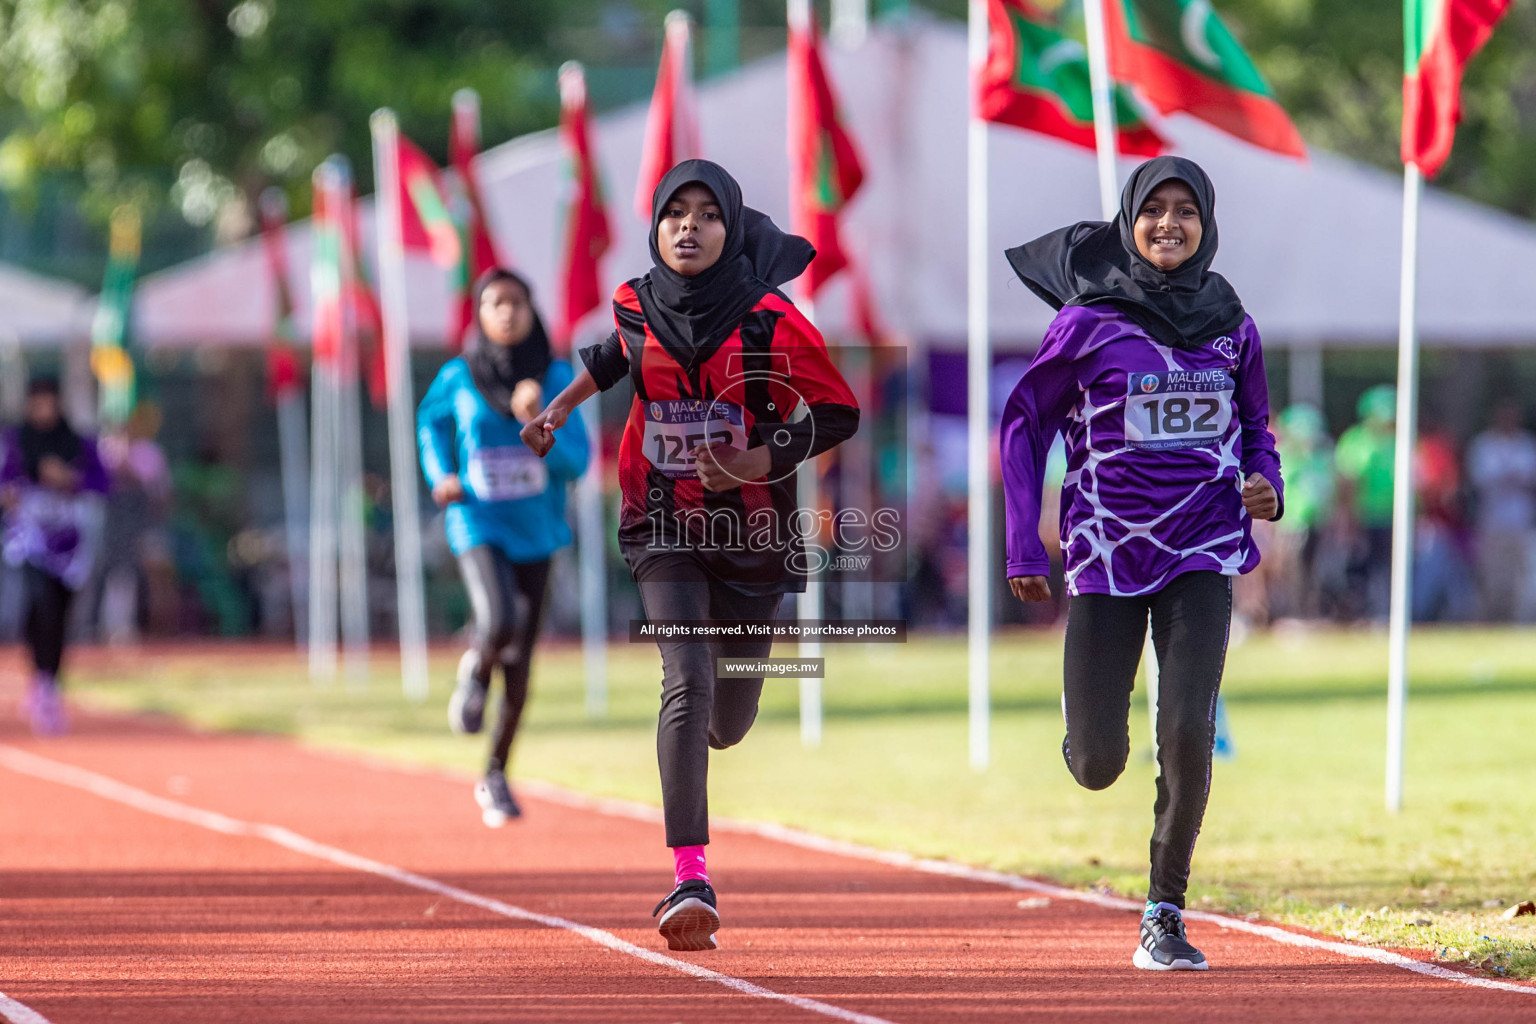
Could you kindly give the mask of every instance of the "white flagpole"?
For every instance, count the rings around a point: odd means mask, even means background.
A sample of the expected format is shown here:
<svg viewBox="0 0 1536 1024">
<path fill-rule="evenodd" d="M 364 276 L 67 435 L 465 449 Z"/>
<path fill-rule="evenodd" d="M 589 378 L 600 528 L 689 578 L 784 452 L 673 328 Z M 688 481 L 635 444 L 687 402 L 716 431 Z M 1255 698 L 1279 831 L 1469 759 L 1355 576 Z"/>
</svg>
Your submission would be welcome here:
<svg viewBox="0 0 1536 1024">
<path fill-rule="evenodd" d="M 991 587 L 996 569 L 991 558 L 990 409 L 991 350 L 988 319 L 989 183 L 988 125 L 980 116 L 973 97 L 968 129 L 968 363 L 967 386 L 968 432 L 968 556 L 969 608 L 968 651 L 969 759 L 973 770 L 984 771 L 990 763 L 990 659 Z M 986 59 L 988 32 L 986 0 L 969 0 L 969 50 L 970 80 L 973 85 Z"/>
<path fill-rule="evenodd" d="M 1116 129 L 1113 99 L 1113 82 L 1110 76 L 1107 46 L 1107 33 L 1102 0 L 1083 0 L 1094 119 L 1102 213 L 1105 220 L 1112 220 L 1119 204 L 1118 175 L 1116 165 Z"/>
<path fill-rule="evenodd" d="M 340 614 L 347 685 L 357 687 L 366 684 L 368 669 L 369 626 L 361 428 L 361 395 L 359 387 L 359 355 L 355 319 L 349 307 L 356 262 L 344 228 L 338 232 L 339 287 L 342 298 L 342 326 L 334 371 L 334 470 L 337 492 L 335 515 L 340 581 Z M 318 171 L 330 204 L 344 219 L 347 204 L 354 200 L 350 167 L 343 158 L 331 157 Z"/>
<path fill-rule="evenodd" d="M 594 397 L 583 416 L 591 453 L 587 470 L 576 485 L 581 630 L 586 679 L 585 706 L 590 718 L 605 717 L 607 709 L 607 643 L 608 637 L 605 545 L 606 539 L 603 487 L 603 456 L 601 444 L 600 403 Z"/>
<path fill-rule="evenodd" d="M 290 597 L 297 647 L 302 651 L 307 647 L 308 589 L 305 576 L 307 569 L 307 535 L 305 525 L 309 501 L 308 489 L 309 456 L 306 440 L 306 419 L 302 385 L 296 384 L 275 396 L 279 438 L 280 479 L 283 492 L 285 545 L 290 577 Z M 259 201 L 265 218 L 285 225 L 288 218 L 288 205 L 282 189 L 271 187 L 262 193 Z M 290 288 L 289 280 L 274 283 L 276 289 Z M 278 243 L 286 247 L 286 230 Z M 281 267 L 287 268 L 286 254 Z"/>
<path fill-rule="evenodd" d="M 809 749 L 821 746 L 823 730 L 823 694 L 821 678 L 802 678 L 799 682 L 800 723 L 802 744 Z M 817 516 L 820 505 L 820 489 L 815 458 L 808 458 L 797 467 L 797 496 L 801 508 L 810 510 L 813 517 Z M 824 617 L 824 600 L 823 583 L 817 576 L 814 567 L 809 567 L 805 591 L 799 603 L 801 623 L 820 620 Z M 797 646 L 800 659 L 822 658 L 823 646 L 819 639 L 802 639 Z M 796 305 L 813 325 L 815 321 L 814 300 L 803 296 Z M 814 537 L 820 533 L 820 518 L 813 519 Z"/>
<path fill-rule="evenodd" d="M 822 683 L 820 679 L 802 678 L 799 682 L 800 728 L 803 747 L 820 747 L 823 728 Z M 815 460 L 808 458 L 797 467 L 797 497 L 800 507 L 815 516 L 820 505 L 819 484 Z M 800 623 L 822 619 L 824 615 L 822 584 L 813 569 L 808 574 L 805 591 L 797 603 Z M 787 0 L 787 21 L 791 31 L 810 32 L 811 0 Z M 798 643 L 798 656 L 803 659 L 822 657 L 822 645 L 819 640 L 803 639 Z M 803 315 L 815 325 L 814 300 L 802 290 L 797 305 Z M 791 149 L 789 175 L 791 193 L 799 184 L 798 155 Z M 792 91 L 795 87 L 792 75 L 788 86 Z M 816 530 L 819 534 L 819 520 L 814 520 Z M 791 117 L 793 117 L 793 98 L 791 94 Z"/>
<path fill-rule="evenodd" d="M 380 109 L 371 117 L 376 181 L 376 241 L 379 263 L 384 345 L 389 396 L 388 410 L 397 582 L 397 605 L 403 688 L 408 700 L 425 701 L 429 687 L 414 418 L 406 295 L 406 271 L 399 202 L 398 125 L 392 110 Z"/>
<path fill-rule="evenodd" d="M 337 481 L 335 464 L 334 415 L 336 404 L 335 369 L 317 357 L 312 366 L 312 439 L 308 617 L 309 672 L 313 682 L 331 681 L 337 673 L 337 620 L 336 503 Z"/>
<path fill-rule="evenodd" d="M 1411 162 L 1405 166 L 1396 419 L 1392 555 L 1389 631 L 1389 657 L 1386 798 L 1387 811 L 1395 814 L 1401 810 L 1403 791 L 1405 709 L 1407 694 L 1408 644 L 1411 625 L 1413 530 L 1413 456 L 1416 443 L 1419 341 L 1416 323 L 1417 242 L 1423 181 L 1419 168 Z"/>
</svg>

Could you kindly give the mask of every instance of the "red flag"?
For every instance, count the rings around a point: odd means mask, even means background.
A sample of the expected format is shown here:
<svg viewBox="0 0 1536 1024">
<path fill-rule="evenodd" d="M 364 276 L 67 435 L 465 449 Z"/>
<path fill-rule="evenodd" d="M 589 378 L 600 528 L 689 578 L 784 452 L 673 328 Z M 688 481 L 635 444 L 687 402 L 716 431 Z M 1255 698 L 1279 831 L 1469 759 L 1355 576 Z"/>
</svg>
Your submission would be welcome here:
<svg viewBox="0 0 1536 1024">
<path fill-rule="evenodd" d="M 280 401 L 301 389 L 299 364 L 295 350 L 297 332 L 294 317 L 295 308 L 289 278 L 285 234 L 288 207 L 284 193 L 275 187 L 265 190 L 260 199 L 261 231 L 263 247 L 274 287 L 274 320 L 268 347 L 268 391 L 274 401 Z"/>
<path fill-rule="evenodd" d="M 1210 0 L 1105 0 L 1104 7 L 1112 76 L 1118 80 L 1137 86 L 1160 112 L 1184 111 L 1248 142 L 1285 155 L 1306 159 L 1306 147 L 1295 127 L 1244 50 L 1216 14 Z"/>
<path fill-rule="evenodd" d="M 1415 163 L 1427 177 L 1435 176 L 1451 153 L 1456 125 L 1460 118 L 1460 83 L 1465 66 L 1490 37 L 1497 22 L 1506 14 L 1512 0 L 1405 0 L 1405 48 L 1404 112 L 1401 149 L 1404 163 Z"/>
<path fill-rule="evenodd" d="M 359 205 L 348 181 L 344 195 L 345 201 L 339 215 L 340 226 L 345 242 L 346 251 L 352 261 L 350 273 L 345 278 L 347 307 L 355 328 L 360 365 L 371 400 L 376 408 L 385 409 L 388 399 L 386 365 L 383 342 L 382 313 L 380 303 L 369 279 L 361 245 L 357 211 Z"/>
<path fill-rule="evenodd" d="M 459 261 L 461 250 L 459 235 L 449 211 L 448 201 L 439 170 L 430 158 L 403 134 L 399 132 L 397 139 L 401 219 L 401 237 L 405 249 L 426 250 L 438 265 L 451 268 Z"/>
<path fill-rule="evenodd" d="M 477 173 L 474 164 L 480 145 L 480 112 L 478 95 L 472 90 L 464 89 L 454 94 L 449 145 L 450 162 L 456 173 L 456 185 L 453 211 L 461 239 L 461 257 L 456 265 L 454 284 L 457 298 L 451 305 L 447 341 L 450 351 L 458 351 L 473 316 L 470 306 L 473 281 L 492 267 L 505 265 L 490 234 Z"/>
<path fill-rule="evenodd" d="M 865 262 L 862 258 L 855 258 L 852 253 L 848 253 L 848 269 L 850 274 L 851 296 L 851 309 L 855 330 L 871 347 L 886 347 L 893 344 L 877 310 Z"/>
<path fill-rule="evenodd" d="M 650 223 L 654 190 L 666 173 L 679 162 L 699 155 L 701 150 L 692 74 L 691 20 L 685 11 L 673 11 L 667 16 L 664 44 L 646 126 L 635 203 L 636 211 L 644 222 Z"/>
<path fill-rule="evenodd" d="M 845 129 L 822 59 L 818 33 L 808 0 L 802 0 L 791 8 L 788 55 L 790 204 L 792 230 L 811 241 L 817 253 L 804 278 L 805 295 L 814 299 L 821 286 L 848 262 L 838 235 L 838 215 L 862 184 L 864 174 L 855 144 Z"/>
<path fill-rule="evenodd" d="M 312 177 L 313 189 L 312 248 L 311 254 L 312 332 L 313 357 L 317 364 L 336 366 L 346 346 L 347 319 L 344 298 L 348 278 L 345 234 L 341 220 L 341 211 L 344 206 L 341 171 L 333 161 L 328 160 L 316 168 Z"/>
<path fill-rule="evenodd" d="M 588 132 L 587 96 L 582 66 L 575 62 L 567 62 L 560 70 L 561 116 L 560 133 L 566 149 L 569 195 L 567 209 L 565 245 L 562 263 L 563 303 L 556 344 L 567 351 L 582 317 L 604 304 L 598 263 L 610 246 L 611 238 L 598 171 Z"/>
</svg>

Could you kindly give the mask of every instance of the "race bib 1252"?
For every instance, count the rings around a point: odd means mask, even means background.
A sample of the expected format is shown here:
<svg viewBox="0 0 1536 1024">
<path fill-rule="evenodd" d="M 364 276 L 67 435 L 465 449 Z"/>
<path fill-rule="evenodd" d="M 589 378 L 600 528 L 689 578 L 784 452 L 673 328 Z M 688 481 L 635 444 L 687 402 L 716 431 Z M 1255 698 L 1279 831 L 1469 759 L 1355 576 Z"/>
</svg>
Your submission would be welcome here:
<svg viewBox="0 0 1536 1024">
<path fill-rule="evenodd" d="M 722 443 L 741 449 L 746 447 L 743 408 L 735 403 L 697 399 L 658 400 L 642 402 L 645 418 L 644 451 L 647 459 L 660 471 L 670 476 L 688 476 L 694 474 L 695 460 L 691 451 L 699 445 Z"/>
<path fill-rule="evenodd" d="M 1125 439 L 1131 447 L 1172 449 L 1213 445 L 1223 437 L 1231 424 L 1234 389 L 1232 377 L 1225 369 L 1132 372 L 1128 376 L 1128 390 L 1125 408 Z"/>
</svg>

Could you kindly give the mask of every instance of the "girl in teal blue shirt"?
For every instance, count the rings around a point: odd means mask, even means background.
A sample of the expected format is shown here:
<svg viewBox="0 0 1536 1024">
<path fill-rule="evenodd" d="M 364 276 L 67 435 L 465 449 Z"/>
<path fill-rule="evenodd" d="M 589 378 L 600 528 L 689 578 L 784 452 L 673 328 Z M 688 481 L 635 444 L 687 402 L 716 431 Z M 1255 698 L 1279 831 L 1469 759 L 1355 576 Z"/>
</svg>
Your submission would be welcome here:
<svg viewBox="0 0 1536 1024">
<path fill-rule="evenodd" d="M 521 427 L 543 407 L 543 395 L 561 392 L 574 378 L 569 362 L 552 358 L 548 339 L 525 280 L 497 267 L 478 280 L 472 307 L 477 313 L 473 340 L 465 355 L 444 364 L 418 409 L 418 440 L 423 468 L 435 501 L 445 509 L 446 536 L 460 566 L 474 614 L 474 644 L 462 657 L 449 710 L 449 723 L 456 732 L 477 733 L 482 727 L 492 671 L 498 662 L 504 667 L 504 697 L 485 776 L 474 789 L 486 825 L 496 827 L 521 814 L 505 779 L 509 752 L 527 696 L 531 657 L 539 626 L 552 553 L 572 542 L 565 514 L 567 484 L 581 475 L 588 463 L 588 438 L 581 420 L 573 416 L 557 433 L 563 455 L 540 459 L 520 440 Z"/>
</svg>

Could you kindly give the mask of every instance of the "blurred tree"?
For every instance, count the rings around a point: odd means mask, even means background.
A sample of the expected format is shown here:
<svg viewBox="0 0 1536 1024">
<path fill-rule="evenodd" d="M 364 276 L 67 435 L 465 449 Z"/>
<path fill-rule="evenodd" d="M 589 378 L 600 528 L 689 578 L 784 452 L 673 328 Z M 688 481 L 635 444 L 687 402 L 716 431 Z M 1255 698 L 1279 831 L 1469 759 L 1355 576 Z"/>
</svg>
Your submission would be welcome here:
<svg viewBox="0 0 1536 1024">
<path fill-rule="evenodd" d="M 378 106 L 394 106 L 405 130 L 441 161 L 445 156 L 449 98 L 461 86 L 480 91 L 488 144 L 556 123 L 555 67 L 569 57 L 588 61 L 597 105 L 632 99 L 648 91 L 666 10 L 682 6 L 700 20 L 707 50 L 711 0 L 28 0 L 0 0 L 0 187 L 22 205 L 49 179 L 66 178 L 83 190 L 83 207 L 100 223 L 125 199 L 146 208 L 148 224 L 166 200 L 187 222 L 236 236 L 251 230 L 250 202 L 267 183 L 287 187 L 295 214 L 307 213 L 309 174 L 332 151 L 350 156 L 362 191 L 372 188 L 367 116 Z M 1312 145 L 1396 169 L 1401 102 L 1402 16 L 1399 0 L 1216 0 L 1218 5 Z M 1519 2 L 1469 71 L 1464 92 L 1466 118 L 1441 184 L 1528 216 L 1536 205 L 1536 3 Z M 742 57 L 750 60 L 782 45 L 784 0 L 737 0 Z M 964 17 L 966 0 L 923 0 L 941 16 Z"/>
</svg>

